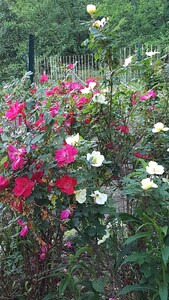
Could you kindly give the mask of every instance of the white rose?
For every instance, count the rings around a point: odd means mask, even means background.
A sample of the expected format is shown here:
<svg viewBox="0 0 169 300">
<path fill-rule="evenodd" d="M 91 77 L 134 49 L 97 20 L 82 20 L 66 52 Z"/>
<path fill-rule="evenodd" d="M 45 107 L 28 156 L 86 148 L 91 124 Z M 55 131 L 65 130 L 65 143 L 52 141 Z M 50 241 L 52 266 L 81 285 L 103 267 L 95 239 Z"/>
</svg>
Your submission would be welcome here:
<svg viewBox="0 0 169 300">
<path fill-rule="evenodd" d="M 151 188 L 157 188 L 158 186 L 153 182 L 154 181 L 149 178 L 145 178 L 147 179 L 143 179 L 141 182 L 142 186 L 141 185 L 142 189 L 147 190 Z"/>
<path fill-rule="evenodd" d="M 162 122 L 157 122 L 159 123 L 154 124 L 154 128 L 152 130 L 153 133 L 157 133 L 163 131 L 168 131 L 169 129 L 167 126 L 166 128 Z"/>
<path fill-rule="evenodd" d="M 155 174 L 160 175 L 162 175 L 164 172 L 164 167 L 162 165 L 158 165 L 155 161 L 150 161 L 147 167 L 146 168 L 146 172 L 151 175 Z"/>
<path fill-rule="evenodd" d="M 96 85 L 96 82 L 90 82 L 89 85 L 89 89 L 92 90 L 93 90 Z"/>
<path fill-rule="evenodd" d="M 126 67 L 132 62 L 132 56 L 131 56 L 127 58 L 126 58 L 123 66 Z"/>
<path fill-rule="evenodd" d="M 94 201 L 96 204 L 103 205 L 106 203 L 107 199 L 107 194 L 101 193 L 97 190 L 98 191 L 94 191 L 94 193 L 90 196 L 94 197 Z"/>
<path fill-rule="evenodd" d="M 92 92 L 95 86 L 96 86 L 96 82 L 90 82 L 88 86 L 89 87 L 83 87 L 85 88 L 81 89 L 81 93 L 83 94 L 87 94 L 91 92 L 91 90 Z"/>
<path fill-rule="evenodd" d="M 78 190 L 74 192 L 75 194 L 76 201 L 81 204 L 85 202 L 86 200 L 86 189 L 81 189 L 83 190 Z"/>
<path fill-rule="evenodd" d="M 148 51 L 150 52 L 146 52 L 146 55 L 150 57 L 151 57 L 161 52 L 153 51 Z"/>
<path fill-rule="evenodd" d="M 91 4 L 87 5 L 87 9 L 86 7 L 88 13 L 91 14 L 95 13 L 96 11 L 96 6 Z"/>
<path fill-rule="evenodd" d="M 102 104 L 107 104 L 106 97 L 103 95 L 98 93 L 94 95 L 92 99 L 94 103 L 95 102 Z"/>
<path fill-rule="evenodd" d="M 79 137 L 79 133 L 75 134 L 77 135 L 68 136 L 66 139 L 66 143 L 73 146 L 78 144 L 80 136 Z"/>
<path fill-rule="evenodd" d="M 93 151 L 90 155 L 90 153 L 87 154 L 87 159 L 90 163 L 91 165 L 97 167 L 101 166 L 104 160 L 104 156 L 99 153 L 101 152 L 97 151 Z"/>
</svg>

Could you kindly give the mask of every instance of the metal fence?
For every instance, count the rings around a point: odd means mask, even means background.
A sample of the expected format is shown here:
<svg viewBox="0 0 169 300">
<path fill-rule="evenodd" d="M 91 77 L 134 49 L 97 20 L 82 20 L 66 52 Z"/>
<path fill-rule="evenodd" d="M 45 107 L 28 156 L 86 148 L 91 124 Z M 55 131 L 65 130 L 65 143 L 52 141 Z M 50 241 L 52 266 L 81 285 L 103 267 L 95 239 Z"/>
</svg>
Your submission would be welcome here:
<svg viewBox="0 0 169 300">
<path fill-rule="evenodd" d="M 86 54 L 82 55 L 76 55 L 58 56 L 58 55 L 47 57 L 48 56 L 39 57 L 35 57 L 35 77 L 37 81 L 40 76 L 44 74 L 48 74 L 51 80 L 62 80 L 68 75 L 68 71 L 67 66 L 71 64 L 76 64 L 75 71 L 76 75 L 84 81 L 88 78 L 91 77 L 99 76 L 99 71 L 100 69 L 103 73 L 106 69 L 106 65 L 102 64 L 95 60 L 94 54 Z M 157 47 L 141 45 L 140 47 L 136 46 L 132 48 L 130 47 L 119 49 L 117 55 L 118 55 L 120 64 L 123 65 L 125 61 L 125 59 L 135 54 L 137 60 L 140 60 L 146 57 L 146 52 L 150 52 L 153 51 L 157 52 L 156 57 L 158 58 L 165 55 L 169 52 L 169 46 L 163 49 L 157 45 Z M 169 62 L 169 57 L 168 60 Z M 131 77 L 131 72 L 130 75 Z"/>
</svg>

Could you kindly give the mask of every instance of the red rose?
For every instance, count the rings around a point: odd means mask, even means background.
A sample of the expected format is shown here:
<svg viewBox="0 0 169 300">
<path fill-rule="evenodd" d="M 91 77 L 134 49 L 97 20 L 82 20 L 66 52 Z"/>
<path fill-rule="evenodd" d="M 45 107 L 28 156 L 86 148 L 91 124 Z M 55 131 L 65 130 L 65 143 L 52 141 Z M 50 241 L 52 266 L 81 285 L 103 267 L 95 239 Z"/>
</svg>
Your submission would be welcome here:
<svg viewBox="0 0 169 300">
<path fill-rule="evenodd" d="M 129 132 L 129 127 L 126 125 L 121 125 L 117 127 L 117 131 L 118 130 L 126 134 L 130 133 Z"/>
<path fill-rule="evenodd" d="M 0 190 L 4 190 L 9 184 L 9 180 L 8 179 L 3 177 L 4 176 L 0 176 Z"/>
<path fill-rule="evenodd" d="M 134 156 L 139 158 L 148 159 L 149 157 L 149 155 L 147 154 L 142 154 L 138 152 L 134 154 Z"/>
<path fill-rule="evenodd" d="M 23 176 L 25 177 L 20 177 L 16 178 L 15 182 L 15 186 L 13 190 L 14 194 L 17 196 L 21 196 L 25 198 L 30 196 L 34 187 L 35 183 L 30 180 L 27 176 Z"/>
<path fill-rule="evenodd" d="M 58 188 L 63 192 L 67 194 L 73 194 L 74 192 L 74 187 L 76 186 L 77 182 L 78 181 L 74 178 L 72 178 L 67 175 L 63 175 L 61 178 L 57 179 L 55 183 Z"/>
</svg>

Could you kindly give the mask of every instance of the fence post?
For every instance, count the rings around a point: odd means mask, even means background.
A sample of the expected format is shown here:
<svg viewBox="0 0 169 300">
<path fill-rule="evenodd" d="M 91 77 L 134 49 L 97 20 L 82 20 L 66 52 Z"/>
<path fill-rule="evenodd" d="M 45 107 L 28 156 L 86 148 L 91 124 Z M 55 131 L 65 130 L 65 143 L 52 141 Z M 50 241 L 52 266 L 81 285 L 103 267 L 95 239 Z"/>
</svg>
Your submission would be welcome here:
<svg viewBox="0 0 169 300">
<path fill-rule="evenodd" d="M 30 77 L 31 83 L 33 83 L 34 75 L 34 36 L 35 35 L 31 34 L 29 36 L 29 71 L 33 72 L 32 73 L 32 75 Z"/>
</svg>

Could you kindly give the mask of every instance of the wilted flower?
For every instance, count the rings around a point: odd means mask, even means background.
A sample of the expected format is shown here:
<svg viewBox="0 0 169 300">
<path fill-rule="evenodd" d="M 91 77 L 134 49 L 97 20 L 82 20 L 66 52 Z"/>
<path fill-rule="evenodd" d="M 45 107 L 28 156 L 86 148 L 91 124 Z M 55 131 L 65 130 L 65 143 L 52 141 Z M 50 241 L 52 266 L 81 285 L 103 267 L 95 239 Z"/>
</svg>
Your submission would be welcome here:
<svg viewBox="0 0 169 300">
<path fill-rule="evenodd" d="M 96 12 L 96 7 L 97 6 L 91 4 L 87 5 L 87 12 L 90 14 L 92 14 Z"/>
<path fill-rule="evenodd" d="M 160 175 L 162 175 L 164 172 L 164 167 L 162 165 L 158 165 L 155 161 L 150 161 L 147 167 L 146 168 L 146 172 L 151 175 L 155 174 Z"/>
<path fill-rule="evenodd" d="M 158 186 L 154 183 L 152 179 L 148 178 L 144 179 L 141 181 L 142 187 L 141 185 L 142 189 L 147 190 L 151 188 L 157 188 Z"/>
<path fill-rule="evenodd" d="M 97 190 L 98 191 L 94 191 L 94 193 L 90 196 L 94 197 L 94 201 L 96 204 L 103 205 L 106 203 L 107 199 L 107 194 L 101 193 Z"/>
<path fill-rule="evenodd" d="M 164 127 L 166 126 L 161 122 L 157 122 L 159 123 L 154 124 L 154 128 L 152 130 L 153 133 L 157 133 L 163 131 L 168 131 L 169 129 L 168 127 Z"/>
<path fill-rule="evenodd" d="M 75 191 L 75 197 L 77 202 L 81 204 L 85 202 L 86 200 L 86 189 L 83 189 Z"/>
<path fill-rule="evenodd" d="M 92 99 L 93 101 L 94 102 L 102 104 L 107 104 L 106 97 L 103 95 L 99 93 L 98 93 L 94 95 Z"/>
<path fill-rule="evenodd" d="M 93 151 L 90 155 L 90 153 L 87 154 L 87 159 L 90 163 L 91 165 L 97 167 L 101 166 L 104 160 L 104 156 L 99 153 L 101 152 L 97 151 Z"/>
<path fill-rule="evenodd" d="M 12 208 L 13 209 L 14 209 L 20 212 L 23 212 L 23 200 L 22 200 L 18 198 L 15 198 L 10 201 L 10 205 Z"/>
</svg>

